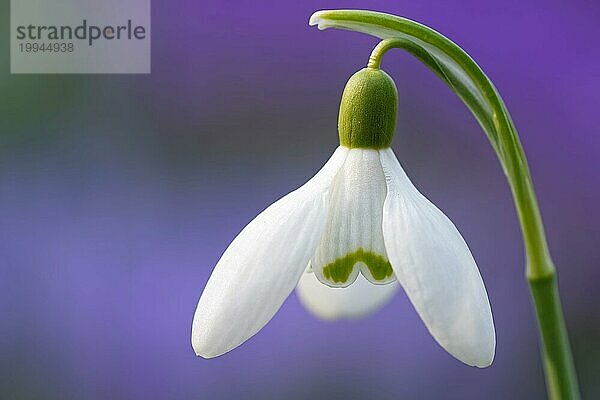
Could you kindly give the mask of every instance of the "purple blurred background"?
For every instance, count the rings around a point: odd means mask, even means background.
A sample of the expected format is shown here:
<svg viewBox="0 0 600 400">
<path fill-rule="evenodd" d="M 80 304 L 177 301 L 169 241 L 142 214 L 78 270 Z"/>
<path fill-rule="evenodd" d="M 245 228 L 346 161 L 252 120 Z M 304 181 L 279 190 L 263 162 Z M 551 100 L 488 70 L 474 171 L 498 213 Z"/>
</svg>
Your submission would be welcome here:
<svg viewBox="0 0 600 400">
<path fill-rule="evenodd" d="M 308 315 L 293 294 L 272 321 L 255 337 L 228 355 L 209 361 L 195 357 L 190 345 L 190 326 L 197 300 L 216 261 L 237 232 L 264 207 L 310 178 L 337 146 L 337 107 L 347 77 L 364 66 L 376 40 L 356 33 L 309 28 L 306 21 L 315 10 L 326 8 L 369 8 L 414 18 L 444 33 L 466 49 L 494 81 L 512 113 L 530 163 L 559 279 L 584 398 L 600 398 L 600 289 L 600 212 L 598 109 L 600 85 L 600 3 L 593 1 L 505 1 L 501 2 L 377 1 L 153 2 L 151 76 L 9 75 L 9 1 L 1 0 L 0 9 L 0 131 L 0 399 L 116 399 L 120 398 L 217 399 L 415 399 L 533 399 L 545 396 L 535 323 L 524 275 L 524 256 L 520 233 L 508 186 L 483 132 L 461 102 L 430 71 L 399 50 L 386 56 L 382 67 L 396 80 L 400 98 L 399 123 L 393 147 L 416 185 L 453 219 L 472 249 L 488 289 L 498 334 L 495 364 L 484 370 L 466 367 L 443 351 L 431 338 L 403 293 L 378 313 L 358 322 L 324 323 Z"/>
</svg>

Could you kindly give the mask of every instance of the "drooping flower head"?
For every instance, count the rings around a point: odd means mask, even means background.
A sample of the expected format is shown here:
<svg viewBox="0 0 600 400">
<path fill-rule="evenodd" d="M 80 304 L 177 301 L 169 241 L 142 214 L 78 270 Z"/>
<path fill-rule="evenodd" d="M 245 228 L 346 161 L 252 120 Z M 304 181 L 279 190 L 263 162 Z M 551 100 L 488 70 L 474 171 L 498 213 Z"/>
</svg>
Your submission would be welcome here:
<svg viewBox="0 0 600 400">
<path fill-rule="evenodd" d="M 313 314 L 324 319 L 353 318 L 367 314 L 383 306 L 401 285 L 432 335 L 449 353 L 469 365 L 484 367 L 491 364 L 495 350 L 495 332 L 486 290 L 470 250 L 453 223 L 414 187 L 390 147 L 396 126 L 397 106 L 397 91 L 393 80 L 379 68 L 369 67 L 354 74 L 346 85 L 342 98 L 338 123 L 340 145 L 319 172 L 304 185 L 271 205 L 246 226 L 228 247 L 217 264 L 198 303 L 192 327 L 192 345 L 197 354 L 207 358 L 218 356 L 235 348 L 259 331 L 274 315 L 295 287 L 302 302 Z"/>
</svg>

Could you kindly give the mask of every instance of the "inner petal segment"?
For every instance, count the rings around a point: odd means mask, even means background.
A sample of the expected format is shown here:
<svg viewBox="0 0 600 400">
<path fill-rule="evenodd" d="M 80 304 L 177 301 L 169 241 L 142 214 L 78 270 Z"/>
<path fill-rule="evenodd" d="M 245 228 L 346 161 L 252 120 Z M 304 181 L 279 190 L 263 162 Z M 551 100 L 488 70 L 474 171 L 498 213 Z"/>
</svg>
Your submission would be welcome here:
<svg viewBox="0 0 600 400">
<path fill-rule="evenodd" d="M 313 272 L 320 281 L 332 287 L 347 287 L 355 281 L 360 272 L 370 281 L 376 284 L 386 284 L 396 279 L 388 259 L 383 239 L 382 224 L 383 205 L 387 191 L 385 179 L 378 152 L 370 149 L 351 149 L 343 166 L 336 176 L 331 187 L 329 216 L 324 233 L 311 261 Z"/>
</svg>

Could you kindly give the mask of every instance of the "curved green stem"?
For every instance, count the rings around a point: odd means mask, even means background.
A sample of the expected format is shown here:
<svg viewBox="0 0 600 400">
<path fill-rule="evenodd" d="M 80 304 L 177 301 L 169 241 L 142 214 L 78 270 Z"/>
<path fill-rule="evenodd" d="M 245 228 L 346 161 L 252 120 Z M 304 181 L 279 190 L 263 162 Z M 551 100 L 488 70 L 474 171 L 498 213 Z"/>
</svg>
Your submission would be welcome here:
<svg viewBox="0 0 600 400">
<path fill-rule="evenodd" d="M 528 166 L 516 129 L 506 107 L 495 86 L 470 56 L 455 43 L 432 29 L 411 20 L 383 13 L 359 10 L 333 10 L 316 12 L 311 18 L 310 25 L 318 24 L 320 29 L 331 27 L 351 30 L 369 34 L 383 39 L 373 51 L 367 67 L 378 69 L 383 55 L 392 48 L 402 48 L 414 56 L 430 69 L 452 89 L 472 112 L 485 132 L 498 157 L 511 189 L 521 228 L 527 257 L 526 272 L 534 302 L 541 337 L 544 366 L 549 397 L 553 399 L 579 399 L 579 391 L 558 292 L 555 268 L 550 256 L 541 217 Z"/>
<path fill-rule="evenodd" d="M 389 50 L 393 48 L 398 48 L 409 47 L 407 41 L 403 39 L 385 39 L 380 42 L 373 50 L 369 59 L 367 66 L 369 68 L 379 69 L 381 64 L 381 60 L 384 54 Z"/>
</svg>

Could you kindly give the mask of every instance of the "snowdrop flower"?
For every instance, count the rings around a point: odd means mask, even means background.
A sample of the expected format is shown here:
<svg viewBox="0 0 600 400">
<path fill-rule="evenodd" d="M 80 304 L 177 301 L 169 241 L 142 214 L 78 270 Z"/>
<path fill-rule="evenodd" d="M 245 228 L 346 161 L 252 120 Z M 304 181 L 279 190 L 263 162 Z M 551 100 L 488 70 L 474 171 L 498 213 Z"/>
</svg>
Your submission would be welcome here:
<svg viewBox="0 0 600 400">
<path fill-rule="evenodd" d="M 379 68 L 365 68 L 351 77 L 343 93 L 338 122 L 340 145 L 319 172 L 304 185 L 271 205 L 246 226 L 225 251 L 210 277 L 197 306 L 192 327 L 192 345 L 197 354 L 206 358 L 216 357 L 235 348 L 259 331 L 273 316 L 296 286 L 302 303 L 314 314 L 324 319 L 353 318 L 368 314 L 385 304 L 401 285 L 430 333 L 440 345 L 455 357 L 469 365 L 483 367 L 491 365 L 495 350 L 495 332 L 486 290 L 470 250 L 453 223 L 414 187 L 390 147 L 396 124 L 397 92 L 393 80 Z"/>
</svg>

